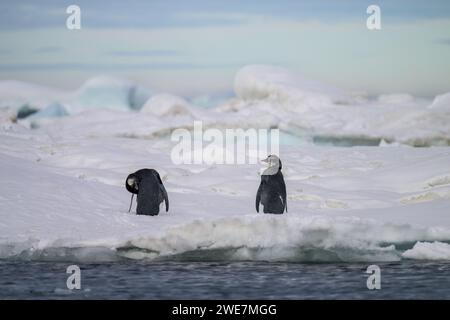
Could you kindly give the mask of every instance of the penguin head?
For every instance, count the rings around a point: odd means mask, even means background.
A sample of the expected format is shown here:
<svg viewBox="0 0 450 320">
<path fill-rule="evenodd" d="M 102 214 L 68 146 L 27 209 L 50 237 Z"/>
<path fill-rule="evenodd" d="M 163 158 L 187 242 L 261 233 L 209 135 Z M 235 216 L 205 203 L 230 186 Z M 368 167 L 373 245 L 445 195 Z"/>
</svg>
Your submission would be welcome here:
<svg viewBox="0 0 450 320">
<path fill-rule="evenodd" d="M 278 156 L 274 155 L 270 155 L 265 159 L 260 161 L 267 164 L 267 168 L 264 170 L 262 174 L 265 175 L 273 175 L 275 174 L 282 169 L 282 166 L 281 161 Z"/>
<path fill-rule="evenodd" d="M 126 189 L 130 192 L 136 194 L 138 194 L 138 188 L 139 190 L 138 184 L 138 180 L 134 173 L 127 176 L 126 183 Z"/>
</svg>

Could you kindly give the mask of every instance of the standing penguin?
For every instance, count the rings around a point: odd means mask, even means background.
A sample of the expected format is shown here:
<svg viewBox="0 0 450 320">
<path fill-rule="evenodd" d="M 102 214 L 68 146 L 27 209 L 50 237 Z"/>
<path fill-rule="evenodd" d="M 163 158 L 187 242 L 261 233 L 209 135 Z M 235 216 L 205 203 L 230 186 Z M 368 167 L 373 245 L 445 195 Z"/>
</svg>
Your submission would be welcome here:
<svg viewBox="0 0 450 320">
<path fill-rule="evenodd" d="M 137 206 L 136 213 L 139 215 L 159 215 L 159 206 L 164 200 L 166 211 L 167 212 L 169 208 L 169 202 L 167 193 L 159 174 L 155 169 L 141 169 L 129 175 L 126 180 L 126 189 L 133 194 L 132 197 L 132 202 L 134 194 L 137 194 Z M 130 211 L 131 209 L 131 203 L 130 205 Z"/>
<path fill-rule="evenodd" d="M 256 210 L 259 214 L 259 206 L 260 201 L 264 207 L 263 211 L 264 213 L 283 214 L 286 209 L 287 213 L 286 188 L 282 172 L 281 173 L 282 165 L 280 159 L 275 155 L 269 155 L 268 158 L 261 161 L 268 163 L 268 168 L 264 170 L 261 176 L 261 182 L 256 195 Z"/>
</svg>

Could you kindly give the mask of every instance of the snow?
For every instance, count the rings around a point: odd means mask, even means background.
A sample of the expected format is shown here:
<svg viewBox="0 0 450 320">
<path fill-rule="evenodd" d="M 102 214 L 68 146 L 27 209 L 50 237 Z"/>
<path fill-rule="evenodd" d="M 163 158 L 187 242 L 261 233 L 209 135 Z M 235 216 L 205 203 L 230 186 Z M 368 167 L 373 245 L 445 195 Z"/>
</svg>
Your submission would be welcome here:
<svg viewBox="0 0 450 320">
<path fill-rule="evenodd" d="M 439 108 L 445 109 L 450 109 L 450 92 L 448 93 L 436 96 L 432 103 L 428 108 L 432 109 Z"/>
<path fill-rule="evenodd" d="M 282 129 L 303 139 L 322 143 L 349 144 L 377 145 L 383 140 L 390 143 L 394 142 L 416 146 L 450 145 L 450 125 L 449 94 L 438 96 L 433 102 L 399 93 L 384 95 L 372 100 L 343 93 L 339 90 L 318 82 L 307 80 L 297 74 L 285 69 L 267 66 L 246 66 L 237 73 L 234 85 L 237 98 L 222 106 L 221 109 L 226 112 L 232 111 L 239 115 L 245 116 L 250 113 L 271 115 L 272 122 Z"/>
<path fill-rule="evenodd" d="M 68 93 L 61 90 L 24 82 L 11 80 L 0 81 L 0 108 L 10 107 L 8 108 L 18 109 L 25 105 L 29 105 L 29 107 L 40 109 L 47 106 L 54 101 L 65 98 Z"/>
<path fill-rule="evenodd" d="M 253 66 L 241 69 L 236 78 L 236 96 L 217 108 L 197 108 L 182 98 L 169 94 L 156 94 L 149 98 L 139 113 L 128 106 L 125 92 L 138 85 L 120 81 L 112 83 L 109 78 L 88 83 L 80 92 L 96 101 L 110 102 L 93 107 L 74 93 L 55 99 L 54 90 L 35 90 L 29 102 L 48 100 L 39 109 L 55 105 L 17 122 L 15 118 L 17 109 L 10 105 L 0 108 L 0 258 L 99 261 L 119 259 L 188 259 L 193 256 L 199 259 L 309 261 L 397 261 L 403 259 L 449 260 L 450 224 L 450 160 L 448 107 L 439 107 L 446 98 L 437 98 L 432 102 L 402 94 L 391 94 L 372 99 L 343 94 L 339 90 L 306 80 L 286 70 L 272 67 Z M 287 187 L 289 212 L 280 216 L 255 214 L 254 201 L 259 182 L 260 165 L 174 165 L 169 157 L 176 142 L 170 142 L 170 133 L 177 128 L 192 128 L 194 120 L 203 120 L 203 128 L 260 128 L 279 127 L 282 131 L 280 154 Z M 134 209 L 128 214 L 130 195 L 124 187 L 126 175 L 142 168 L 154 168 L 160 173 L 170 197 L 171 210 L 156 217 L 135 215 Z M 336 147 L 343 141 L 351 145 L 373 142 L 375 146 Z M 422 145 L 443 145 L 426 148 L 414 148 L 420 141 Z M 40 126 L 26 125 L 34 117 Z M 0 95 L 0 105 L 5 105 L 4 96 Z M 76 109 L 74 100 L 81 104 Z"/>
<path fill-rule="evenodd" d="M 235 78 L 234 85 L 236 96 L 244 100 L 254 100 L 270 98 L 285 99 L 296 99 L 316 102 L 323 101 L 325 103 L 347 98 L 339 89 L 314 81 L 306 79 L 297 74 L 293 73 L 286 69 L 278 67 L 261 65 L 250 65 L 240 69 Z"/>
<path fill-rule="evenodd" d="M 141 112 L 150 114 L 161 117 L 173 116 L 182 115 L 191 115 L 189 110 L 191 107 L 187 101 L 180 97 L 174 95 L 168 94 L 158 94 L 151 97 L 144 105 L 141 110 Z"/>
<path fill-rule="evenodd" d="M 58 103 L 53 103 L 48 106 L 32 114 L 24 119 L 20 121 L 20 123 L 31 128 L 37 128 L 42 125 L 46 123 L 51 123 L 52 120 L 57 118 L 64 117 L 69 115 L 65 107 Z"/>
<path fill-rule="evenodd" d="M 429 260 L 450 260 L 450 244 L 447 243 L 437 242 L 436 241 L 431 243 L 425 242 L 417 242 L 412 249 L 408 250 L 403 253 L 403 257 L 410 259 Z"/>
<path fill-rule="evenodd" d="M 105 108 L 119 110 L 139 110 L 151 95 L 149 90 L 131 81 L 116 78 L 107 76 L 99 76 L 87 80 L 81 87 L 74 91 L 64 91 L 33 84 L 17 81 L 0 81 L 0 108 L 6 108 L 19 109 L 25 106 L 37 109 L 42 109 L 52 104 L 63 104 L 71 114 L 76 113 L 91 109 Z"/>
<path fill-rule="evenodd" d="M 150 93 L 145 89 L 130 81 L 128 81 L 111 77 L 101 76 L 90 79 L 79 88 L 76 93 L 74 98 L 71 103 L 74 112 L 86 109 L 105 108 L 117 109 L 122 110 L 135 109 L 139 110 L 145 102 L 150 97 Z"/>
<path fill-rule="evenodd" d="M 200 250 L 206 257 L 218 250 L 224 250 L 224 259 L 290 260 L 297 261 L 394 261 L 402 259 L 402 252 L 395 247 L 419 241 L 450 241 L 450 218 L 448 214 L 450 186 L 445 180 L 435 178 L 447 174 L 450 152 L 446 148 L 420 149 L 401 147 L 391 149 L 359 147 L 350 149 L 320 147 L 282 148 L 281 153 L 288 192 L 289 212 L 281 217 L 254 213 L 254 197 L 259 183 L 258 166 L 249 165 L 239 166 L 222 165 L 210 166 L 172 165 L 169 156 L 171 143 L 163 139 L 150 140 L 103 137 L 76 139 L 70 136 L 53 138 L 36 133 L 31 137 L 2 135 L 0 166 L 2 170 L 0 234 L 0 256 L 33 259 L 60 259 L 74 256 L 80 259 L 111 259 L 118 256 L 138 259 L 167 257 Z M 137 216 L 127 212 L 130 196 L 123 186 L 126 175 L 142 167 L 152 167 L 160 172 L 169 194 L 172 210 L 155 217 Z M 406 201 L 425 192 L 447 193 L 447 197 Z M 429 181 L 441 181 L 434 185 Z"/>
<path fill-rule="evenodd" d="M 227 94 L 221 93 L 223 94 L 218 94 L 212 95 L 204 94 L 196 96 L 193 97 L 189 100 L 192 105 L 204 108 L 209 108 L 216 107 L 227 101 L 231 96 L 230 94 L 226 93 Z"/>
</svg>

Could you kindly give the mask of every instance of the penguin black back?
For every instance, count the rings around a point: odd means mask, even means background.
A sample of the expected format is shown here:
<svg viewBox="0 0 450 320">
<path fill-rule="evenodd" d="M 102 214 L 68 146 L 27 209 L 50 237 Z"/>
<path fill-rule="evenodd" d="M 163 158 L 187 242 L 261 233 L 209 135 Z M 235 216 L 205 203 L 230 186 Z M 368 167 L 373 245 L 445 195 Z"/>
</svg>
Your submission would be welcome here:
<svg viewBox="0 0 450 320">
<path fill-rule="evenodd" d="M 137 206 L 136 213 L 139 215 L 159 215 L 159 206 L 164 200 L 167 213 L 169 206 L 169 202 L 167 193 L 159 174 L 155 169 L 141 169 L 129 175 L 126 180 L 126 189 L 130 192 L 137 195 Z"/>
<path fill-rule="evenodd" d="M 269 163 L 269 167 L 265 170 L 261 176 L 261 181 L 257 192 L 255 206 L 256 204 L 256 211 L 259 212 L 259 205 L 260 203 L 264 206 L 263 213 L 283 214 L 286 209 L 287 213 L 287 203 L 286 188 L 283 175 L 281 171 L 282 166 L 281 162 L 277 156 L 271 155 L 268 158 L 262 161 Z"/>
</svg>

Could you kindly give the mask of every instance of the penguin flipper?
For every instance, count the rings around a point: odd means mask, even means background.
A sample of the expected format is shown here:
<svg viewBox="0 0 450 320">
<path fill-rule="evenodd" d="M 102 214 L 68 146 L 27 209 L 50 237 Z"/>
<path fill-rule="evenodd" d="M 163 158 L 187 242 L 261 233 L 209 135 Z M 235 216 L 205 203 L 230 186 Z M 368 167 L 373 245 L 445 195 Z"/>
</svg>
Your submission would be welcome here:
<svg viewBox="0 0 450 320">
<path fill-rule="evenodd" d="M 287 197 L 286 186 L 284 182 L 284 180 L 283 178 L 281 185 L 281 193 L 282 199 L 284 206 L 283 211 L 283 213 L 285 209 L 287 213 L 288 212 L 287 207 Z"/>
<path fill-rule="evenodd" d="M 259 187 L 257 192 L 255 204 L 257 213 L 259 213 L 259 206 L 261 198 L 262 186 L 262 182 Z"/>
<path fill-rule="evenodd" d="M 161 178 L 158 172 L 155 169 L 154 174 L 157 178 L 159 183 L 160 192 L 161 191 L 165 202 L 166 212 L 168 212 L 169 208 L 169 204 L 168 195 L 166 190 L 164 186 Z"/>
<path fill-rule="evenodd" d="M 128 212 L 130 212 L 132 207 L 133 200 L 134 196 L 135 193 L 132 193 L 130 204 Z"/>
<path fill-rule="evenodd" d="M 284 211 L 288 212 L 287 205 L 286 193 L 285 195 L 284 193 L 283 198 L 283 205 L 284 203 L 283 213 Z"/>
<path fill-rule="evenodd" d="M 169 209 L 169 204 L 168 195 L 166 190 L 163 184 L 161 182 L 160 187 L 161 191 L 163 194 L 165 203 L 166 211 L 167 213 Z"/>
</svg>

